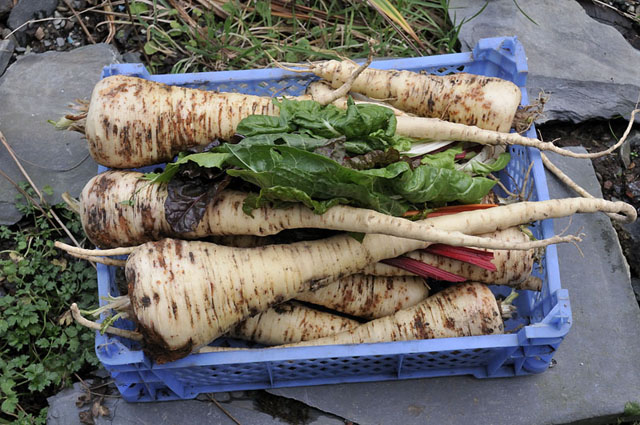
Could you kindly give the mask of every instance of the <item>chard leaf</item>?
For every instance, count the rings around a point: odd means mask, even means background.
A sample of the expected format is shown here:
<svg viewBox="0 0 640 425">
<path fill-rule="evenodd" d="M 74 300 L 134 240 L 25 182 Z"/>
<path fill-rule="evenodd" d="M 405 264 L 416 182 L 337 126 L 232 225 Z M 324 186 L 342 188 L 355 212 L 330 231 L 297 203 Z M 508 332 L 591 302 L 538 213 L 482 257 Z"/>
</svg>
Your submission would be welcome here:
<svg viewBox="0 0 640 425">
<path fill-rule="evenodd" d="M 236 132 L 246 137 L 249 137 L 261 134 L 288 133 L 295 130 L 289 126 L 286 120 L 281 117 L 268 116 L 264 115 L 250 115 L 242 120 L 238 125 L 236 129 Z"/>
<path fill-rule="evenodd" d="M 472 177 L 460 171 L 438 168 L 422 165 L 411 171 L 403 173 L 398 179 L 394 179 L 390 184 L 394 192 L 404 197 L 407 201 L 417 204 L 428 202 L 441 203 L 457 201 L 464 203 L 477 203 L 495 185 L 495 181 L 482 177 Z"/>
<path fill-rule="evenodd" d="M 385 151 L 383 150 L 378 150 L 370 151 L 365 154 L 352 157 L 345 160 L 343 165 L 355 169 L 360 170 L 383 167 L 391 164 L 400 161 L 400 153 L 395 149 L 391 148 Z"/>
<path fill-rule="evenodd" d="M 442 203 L 457 200 L 466 203 L 478 202 L 496 183 L 492 180 L 480 177 L 471 177 L 462 172 L 446 169 L 439 169 L 423 165 L 412 171 L 408 162 L 399 161 L 382 168 L 363 170 L 350 169 L 324 156 L 287 146 L 254 146 L 250 149 L 241 145 L 227 145 L 221 148 L 234 155 L 229 163 L 237 167 L 227 171 L 231 176 L 239 177 L 264 189 L 276 188 L 261 195 L 267 200 L 279 199 L 286 201 L 299 200 L 319 213 L 326 207 L 313 204 L 310 200 L 326 201 L 340 198 L 340 203 L 346 203 L 342 198 L 357 206 L 373 209 L 391 215 L 401 216 L 412 204 L 422 204 L 426 202 Z"/>
<path fill-rule="evenodd" d="M 292 187 L 282 186 L 273 186 L 275 187 L 265 188 L 260 190 L 259 194 L 251 193 L 245 200 L 243 207 L 243 211 L 250 216 L 254 209 L 271 204 L 283 209 L 296 203 L 302 203 L 313 211 L 318 214 L 323 214 L 330 208 L 340 203 L 345 204 L 349 203 L 349 200 L 345 198 L 335 198 L 323 201 L 314 200 L 308 194 L 301 190 Z"/>
<path fill-rule="evenodd" d="M 421 162 L 422 164 L 437 168 L 455 169 L 455 156 L 463 151 L 461 146 L 455 146 L 457 147 L 450 148 L 444 151 L 433 154 L 428 154 L 422 157 Z"/>
<path fill-rule="evenodd" d="M 405 201 L 385 192 L 387 181 L 409 169 L 408 163 L 400 162 L 381 169 L 361 171 L 349 169 L 326 157 L 287 146 L 254 146 L 250 148 L 240 145 L 226 145 L 221 148 L 235 156 L 228 162 L 237 168 L 228 169 L 227 173 L 234 177 L 239 177 L 264 189 L 278 187 L 278 192 L 283 193 L 282 187 L 293 188 L 305 193 L 310 199 L 324 201 L 336 199 L 348 199 L 354 204 L 393 215 L 402 215 L 410 205 Z M 290 191 L 285 200 L 291 200 L 291 196 L 301 197 L 298 192 Z M 325 207 L 306 203 L 318 212 Z M 273 199 L 275 192 L 269 192 L 269 199 Z"/>
<path fill-rule="evenodd" d="M 143 176 L 143 178 L 152 182 L 153 183 L 167 183 L 174 177 L 180 168 L 181 165 L 186 164 L 191 161 L 199 166 L 207 168 L 224 168 L 224 163 L 230 157 L 226 153 L 205 152 L 186 155 L 180 155 L 177 161 L 172 163 L 168 163 L 162 173 L 148 173 Z"/>
<path fill-rule="evenodd" d="M 499 157 L 490 163 L 486 162 L 475 161 L 471 160 L 471 169 L 473 173 L 478 175 L 485 176 L 490 173 L 499 171 L 506 167 L 510 160 L 510 153 L 504 152 L 499 155 Z"/>
<path fill-rule="evenodd" d="M 165 216 L 173 231 L 179 233 L 187 233 L 193 231 L 201 220 L 206 210 L 210 205 L 214 205 L 221 193 L 231 181 L 231 177 L 221 170 L 214 174 L 209 173 L 209 169 L 199 167 L 190 162 L 186 170 L 182 170 L 170 180 L 167 187 L 168 195 L 165 201 Z"/>
<path fill-rule="evenodd" d="M 350 98 L 346 112 L 332 105 L 323 106 L 314 101 L 295 101 L 284 98 L 280 101 L 274 100 L 280 110 L 280 117 L 248 117 L 240 123 L 237 132 L 249 137 L 265 134 L 287 133 L 294 132 L 315 138 L 332 139 L 344 136 L 346 140 L 345 146 L 348 153 L 363 154 L 372 150 L 394 147 L 399 150 L 408 150 L 411 146 L 411 139 L 395 135 L 396 125 L 396 118 L 391 110 L 377 105 L 356 105 Z"/>
</svg>

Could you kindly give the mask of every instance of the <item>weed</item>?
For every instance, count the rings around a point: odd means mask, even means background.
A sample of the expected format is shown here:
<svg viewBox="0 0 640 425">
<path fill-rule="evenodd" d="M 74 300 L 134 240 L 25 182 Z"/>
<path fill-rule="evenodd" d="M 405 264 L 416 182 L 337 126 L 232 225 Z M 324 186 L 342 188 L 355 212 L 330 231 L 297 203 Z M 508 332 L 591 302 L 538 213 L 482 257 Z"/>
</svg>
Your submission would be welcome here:
<svg viewBox="0 0 640 425">
<path fill-rule="evenodd" d="M 179 3 L 167 0 L 154 0 L 153 7 L 140 0 L 129 2 L 129 9 L 145 37 L 144 48 L 152 73 L 261 68 L 271 65 L 271 57 L 280 61 L 295 62 L 337 58 L 342 55 L 351 58 L 367 57 L 367 40 L 373 40 L 376 55 L 382 57 L 406 57 L 454 52 L 457 46 L 459 29 L 448 20 L 448 0 L 433 1 L 403 0 L 392 3 L 421 42 L 414 44 L 402 29 L 377 9 L 362 2 L 317 0 L 308 2 L 256 1 L 241 3 L 233 1 Z"/>
<path fill-rule="evenodd" d="M 53 241 L 65 236 L 60 230 L 51 226 L 51 221 L 32 205 L 22 202 L 17 204 L 18 209 L 27 217 L 14 227 L 0 226 L 0 328 L 0 424 L 10 420 L 19 423 L 46 423 L 46 397 L 69 384 L 74 373 L 96 367 L 99 363 L 93 351 L 94 333 L 74 323 L 66 313 L 71 302 L 76 301 L 85 305 L 93 304 L 97 298 L 97 286 L 95 270 L 85 262 L 67 260 L 53 245 Z M 62 208 L 56 209 L 70 231 L 76 235 L 81 234 L 82 228 L 74 214 Z M 22 188 L 33 196 L 32 192 L 25 184 Z"/>
</svg>

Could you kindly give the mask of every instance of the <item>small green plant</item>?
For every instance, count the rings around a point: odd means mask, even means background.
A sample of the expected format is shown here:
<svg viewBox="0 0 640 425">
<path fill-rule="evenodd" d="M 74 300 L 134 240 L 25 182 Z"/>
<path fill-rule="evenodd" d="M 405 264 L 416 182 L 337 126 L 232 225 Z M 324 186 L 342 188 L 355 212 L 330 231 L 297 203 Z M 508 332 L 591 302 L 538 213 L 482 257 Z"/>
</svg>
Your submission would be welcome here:
<svg viewBox="0 0 640 425">
<path fill-rule="evenodd" d="M 97 299 L 97 286 L 95 269 L 86 263 L 67 259 L 54 246 L 52 241 L 64 238 L 64 233 L 52 225 L 50 210 L 45 209 L 46 215 L 31 204 L 20 202 L 16 206 L 26 217 L 17 225 L 10 227 L 0 226 L 0 423 L 37 424 L 46 422 L 46 397 L 70 384 L 74 374 L 94 369 L 99 364 L 93 349 L 93 332 L 74 323 L 67 312 L 70 304 L 75 301 L 84 305 L 94 304 Z M 81 234 L 81 226 L 74 214 L 63 208 L 55 208 L 67 227 L 75 235 Z M 23 185 L 24 190 L 34 196 L 32 191 Z"/>
</svg>

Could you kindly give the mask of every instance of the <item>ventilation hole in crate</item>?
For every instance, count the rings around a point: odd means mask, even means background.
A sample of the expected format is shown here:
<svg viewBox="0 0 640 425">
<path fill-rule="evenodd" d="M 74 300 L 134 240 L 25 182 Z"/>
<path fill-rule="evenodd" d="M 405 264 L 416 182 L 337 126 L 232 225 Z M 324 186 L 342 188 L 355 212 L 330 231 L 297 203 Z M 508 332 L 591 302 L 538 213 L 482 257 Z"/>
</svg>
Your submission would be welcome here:
<svg viewBox="0 0 640 425">
<path fill-rule="evenodd" d="M 461 65 L 455 68 L 455 69 L 460 72 L 463 72 L 465 70 L 465 66 L 463 65 Z"/>
</svg>

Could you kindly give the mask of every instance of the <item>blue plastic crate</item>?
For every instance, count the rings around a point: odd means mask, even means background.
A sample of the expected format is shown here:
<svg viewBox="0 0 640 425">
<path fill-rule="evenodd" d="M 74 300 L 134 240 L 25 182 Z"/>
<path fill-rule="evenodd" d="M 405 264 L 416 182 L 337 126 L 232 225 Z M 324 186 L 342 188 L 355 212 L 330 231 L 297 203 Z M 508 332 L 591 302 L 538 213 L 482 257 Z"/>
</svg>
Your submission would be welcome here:
<svg viewBox="0 0 640 425">
<path fill-rule="evenodd" d="M 479 378 L 516 376 L 543 372 L 548 366 L 555 351 L 571 326 L 571 313 L 567 290 L 561 289 L 556 249 L 552 246 L 547 248 L 540 267 L 534 271 L 544 282 L 542 292 L 522 291 L 516 302 L 518 316 L 506 322 L 507 334 L 499 335 L 369 344 L 290 348 L 278 348 L 195 354 L 168 364 L 154 364 L 139 348 L 137 343 L 122 338 L 96 334 L 96 351 L 100 360 L 112 376 L 123 397 L 128 401 L 151 401 L 195 398 L 199 393 L 223 391 L 386 380 L 469 374 Z M 498 77 L 515 82 L 522 89 L 523 105 L 528 102 L 525 86 L 527 73 L 526 58 L 522 47 L 515 37 L 482 39 L 472 52 L 428 57 L 378 61 L 370 67 L 384 69 L 404 69 L 442 74 L 460 71 Z M 261 95 L 299 95 L 315 77 L 276 69 L 249 71 L 212 72 L 175 75 L 151 75 L 140 64 L 121 64 L 105 67 L 103 77 L 118 74 L 132 75 L 163 83 L 210 90 L 231 91 Z M 546 179 L 538 150 L 513 146 L 511 162 L 503 174 L 503 182 L 510 189 L 522 184 L 529 164 L 533 161 L 530 200 L 548 200 Z M 98 265 L 99 296 L 118 295 L 114 268 Z M 533 225 L 532 229 L 537 238 L 554 236 L 552 223 L 548 220 Z M 491 289 L 497 294 L 506 295 L 511 289 L 497 286 Z M 132 322 L 120 320 L 115 326 L 132 329 Z M 526 135 L 536 138 L 533 127 Z M 244 343 L 231 340 L 239 346 Z"/>
</svg>

